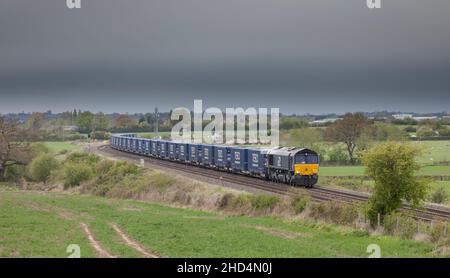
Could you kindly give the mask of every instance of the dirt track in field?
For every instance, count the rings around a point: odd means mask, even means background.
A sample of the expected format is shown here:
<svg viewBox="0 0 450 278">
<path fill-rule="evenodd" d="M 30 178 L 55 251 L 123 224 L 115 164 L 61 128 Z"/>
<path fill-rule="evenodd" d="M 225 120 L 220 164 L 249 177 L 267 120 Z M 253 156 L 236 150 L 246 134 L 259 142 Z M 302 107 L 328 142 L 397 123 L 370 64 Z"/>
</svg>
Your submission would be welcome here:
<svg viewBox="0 0 450 278">
<path fill-rule="evenodd" d="M 84 232 L 88 238 L 90 244 L 96 251 L 100 257 L 105 258 L 116 258 L 116 257 L 112 255 L 102 247 L 98 241 L 95 238 L 88 226 L 88 225 L 82 222 L 80 224 Z"/>
<path fill-rule="evenodd" d="M 114 223 L 110 223 L 110 225 L 116 232 L 121 238 L 124 243 L 125 244 L 134 249 L 140 253 L 146 258 L 159 258 L 158 256 L 151 252 L 145 249 L 145 247 L 138 242 L 133 239 L 122 230 L 120 229 L 118 225 Z"/>
</svg>

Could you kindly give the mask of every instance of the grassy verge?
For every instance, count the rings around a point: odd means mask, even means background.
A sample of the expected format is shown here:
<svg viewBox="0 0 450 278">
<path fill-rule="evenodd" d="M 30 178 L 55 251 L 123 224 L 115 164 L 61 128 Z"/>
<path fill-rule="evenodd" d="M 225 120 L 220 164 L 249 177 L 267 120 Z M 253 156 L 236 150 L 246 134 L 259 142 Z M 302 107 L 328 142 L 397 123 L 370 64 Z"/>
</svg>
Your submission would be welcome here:
<svg viewBox="0 0 450 278">
<path fill-rule="evenodd" d="M 323 176 L 361 176 L 365 175 L 365 166 L 320 166 L 320 175 Z M 418 173 L 418 175 L 431 176 L 446 176 L 450 175 L 450 166 L 424 166 Z"/>
<path fill-rule="evenodd" d="M 149 250 L 163 257 L 367 257 L 366 249 L 369 244 L 380 244 L 383 257 L 425 257 L 432 256 L 433 246 L 427 243 L 421 243 L 389 236 L 369 236 L 365 233 L 332 225 L 302 220 L 287 221 L 272 217 L 227 216 L 223 214 L 171 207 L 137 201 L 112 199 L 90 196 L 83 196 L 49 193 L 45 194 L 29 192 L 0 190 L 0 257 L 65 257 L 67 244 L 80 244 L 82 257 L 92 257 L 97 256 L 79 225 L 80 220 L 86 222 L 101 245 L 111 254 L 121 257 L 140 257 L 139 253 L 132 248 L 124 245 L 109 224 L 116 223 L 129 235 Z M 61 218 L 60 211 L 70 213 L 71 217 L 67 219 Z"/>
<path fill-rule="evenodd" d="M 63 151 L 80 151 L 81 149 L 82 148 L 78 145 L 68 142 L 45 142 L 41 143 L 51 152 L 54 153 L 59 153 Z"/>
<path fill-rule="evenodd" d="M 340 189 L 344 189 L 367 193 L 371 193 L 373 189 L 374 184 L 373 180 L 353 179 L 348 179 L 344 178 L 340 179 L 336 179 L 328 177 L 321 177 L 319 183 L 320 186 L 324 186 L 336 188 Z M 432 181 L 428 184 L 430 184 L 430 188 L 428 196 L 428 200 L 431 201 L 431 196 L 438 188 L 442 188 L 446 191 L 447 199 L 446 204 L 449 205 L 450 203 L 450 181 Z"/>
</svg>

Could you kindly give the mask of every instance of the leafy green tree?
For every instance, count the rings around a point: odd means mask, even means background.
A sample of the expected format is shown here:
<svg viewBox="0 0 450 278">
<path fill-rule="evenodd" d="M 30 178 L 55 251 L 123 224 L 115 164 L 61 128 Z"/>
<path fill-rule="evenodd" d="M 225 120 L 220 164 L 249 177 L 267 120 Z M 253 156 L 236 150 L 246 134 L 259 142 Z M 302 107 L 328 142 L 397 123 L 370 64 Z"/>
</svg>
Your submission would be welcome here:
<svg viewBox="0 0 450 278">
<path fill-rule="evenodd" d="M 437 120 L 428 119 L 427 120 L 423 120 L 419 122 L 419 127 L 423 127 L 424 126 L 428 127 L 434 131 L 435 132 L 442 128 L 442 123 L 441 121 L 436 119 Z"/>
<path fill-rule="evenodd" d="M 431 195 L 431 198 L 432 202 L 440 204 L 444 204 L 447 200 L 448 199 L 448 195 L 444 187 L 440 186 L 442 187 L 437 188 Z"/>
<path fill-rule="evenodd" d="M 328 153 L 328 157 L 330 162 L 344 164 L 348 162 L 348 155 L 342 147 L 338 145 L 335 145 Z"/>
<path fill-rule="evenodd" d="M 64 187 L 66 188 L 75 186 L 79 186 L 82 182 L 89 180 L 92 177 L 93 173 L 90 166 L 85 164 L 79 163 L 78 164 L 74 163 L 69 163 L 64 166 L 63 176 L 64 182 Z"/>
<path fill-rule="evenodd" d="M 425 198 L 428 190 L 428 185 L 424 180 L 418 179 L 415 175 L 415 171 L 419 170 L 420 166 L 417 162 L 417 156 L 421 154 L 421 150 L 415 146 L 397 142 L 389 142 L 378 145 L 363 153 L 362 160 L 366 168 L 366 173 L 375 181 L 374 192 L 369 201 L 368 208 L 368 216 L 372 223 L 376 223 L 378 213 L 382 216 L 389 214 L 400 208 L 404 199 L 413 207 L 418 207 Z"/>
<path fill-rule="evenodd" d="M 25 176 L 26 172 L 26 167 L 23 165 L 8 165 L 6 168 L 4 176 L 4 179 L 10 182 L 18 182 Z"/>
<path fill-rule="evenodd" d="M 423 125 L 424 126 L 420 126 L 417 130 L 417 136 L 420 138 L 425 137 L 429 137 L 436 136 L 437 134 L 431 127 Z"/>
<path fill-rule="evenodd" d="M 139 122 L 139 128 L 146 129 L 148 129 L 152 126 L 146 121 L 141 121 L 143 122 Z"/>
<path fill-rule="evenodd" d="M 109 125 L 109 120 L 107 116 L 103 113 L 99 112 L 101 113 L 97 113 L 94 117 L 93 124 L 93 129 L 95 129 L 97 131 L 104 131 L 108 129 Z"/>
<path fill-rule="evenodd" d="M 76 124 L 77 124 L 80 130 L 80 132 L 89 133 L 92 131 L 94 122 L 94 114 L 88 111 L 84 111 L 86 112 L 79 112 L 78 116 L 76 120 Z"/>
<path fill-rule="evenodd" d="M 33 180 L 39 182 L 47 182 L 50 176 L 52 171 L 58 168 L 58 161 L 51 155 L 47 154 L 43 154 L 35 158 L 31 163 L 29 167 L 30 174 Z"/>
<path fill-rule="evenodd" d="M 408 137 L 408 133 L 404 130 L 403 130 L 396 126 L 391 124 L 380 124 L 376 126 L 375 133 L 375 139 L 381 141 L 402 141 L 407 139 Z"/>
</svg>

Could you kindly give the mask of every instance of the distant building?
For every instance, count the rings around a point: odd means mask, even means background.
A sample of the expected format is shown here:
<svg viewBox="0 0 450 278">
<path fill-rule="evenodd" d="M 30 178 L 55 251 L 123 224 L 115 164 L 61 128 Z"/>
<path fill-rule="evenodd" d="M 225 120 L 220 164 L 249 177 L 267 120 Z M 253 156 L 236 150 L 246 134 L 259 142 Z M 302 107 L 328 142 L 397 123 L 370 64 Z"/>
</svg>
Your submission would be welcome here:
<svg viewBox="0 0 450 278">
<path fill-rule="evenodd" d="M 335 122 L 341 118 L 326 118 L 328 119 L 316 120 L 309 123 L 312 125 L 322 125 Z"/>
<path fill-rule="evenodd" d="M 439 119 L 438 117 L 434 116 L 428 116 L 426 117 L 413 117 L 413 119 L 417 121 L 430 120 L 435 120 Z"/>
<path fill-rule="evenodd" d="M 392 117 L 398 120 L 404 120 L 409 118 L 413 118 L 413 115 L 411 114 L 395 114 L 393 115 L 392 116 Z"/>
</svg>

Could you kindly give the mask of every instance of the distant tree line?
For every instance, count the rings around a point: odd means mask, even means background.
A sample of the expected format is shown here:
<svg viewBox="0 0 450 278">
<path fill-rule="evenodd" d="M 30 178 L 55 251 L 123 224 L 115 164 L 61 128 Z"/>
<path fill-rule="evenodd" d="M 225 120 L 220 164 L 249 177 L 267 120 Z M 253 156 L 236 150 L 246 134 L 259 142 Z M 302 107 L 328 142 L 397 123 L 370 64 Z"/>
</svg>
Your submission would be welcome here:
<svg viewBox="0 0 450 278">
<path fill-rule="evenodd" d="M 109 133 L 130 132 L 154 132 L 157 123 L 159 131 L 171 131 L 173 126 L 178 122 L 170 119 L 171 112 L 160 113 L 157 119 L 154 113 L 136 114 L 112 114 L 96 113 L 74 109 L 50 117 L 48 112 L 44 113 L 35 112 L 28 116 L 23 128 L 34 131 L 37 140 L 72 140 L 84 138 L 83 134 L 87 134 L 93 138 L 100 139 L 106 139 Z M 361 150 L 372 140 L 380 141 L 385 140 L 402 140 L 409 137 L 408 133 L 416 134 L 419 139 L 446 137 L 450 136 L 449 119 L 417 121 L 409 118 L 402 120 L 384 119 L 373 117 L 369 119 L 364 113 L 348 113 L 335 122 L 326 122 L 319 133 L 326 141 L 341 142 L 345 144 L 349 159 L 353 164 L 355 160 L 355 151 Z M 312 119 L 316 120 L 321 117 L 289 115 L 280 115 L 280 131 L 300 130 L 308 128 Z M 66 128 L 76 126 L 77 132 Z M 203 121 L 204 127 L 211 121 Z M 336 149 L 335 157 L 341 156 Z M 270 131 L 270 118 L 267 124 Z M 403 129 L 398 123 L 405 125 Z M 192 122 L 195 117 L 191 114 Z M 248 120 L 245 127 L 248 128 Z"/>
</svg>

